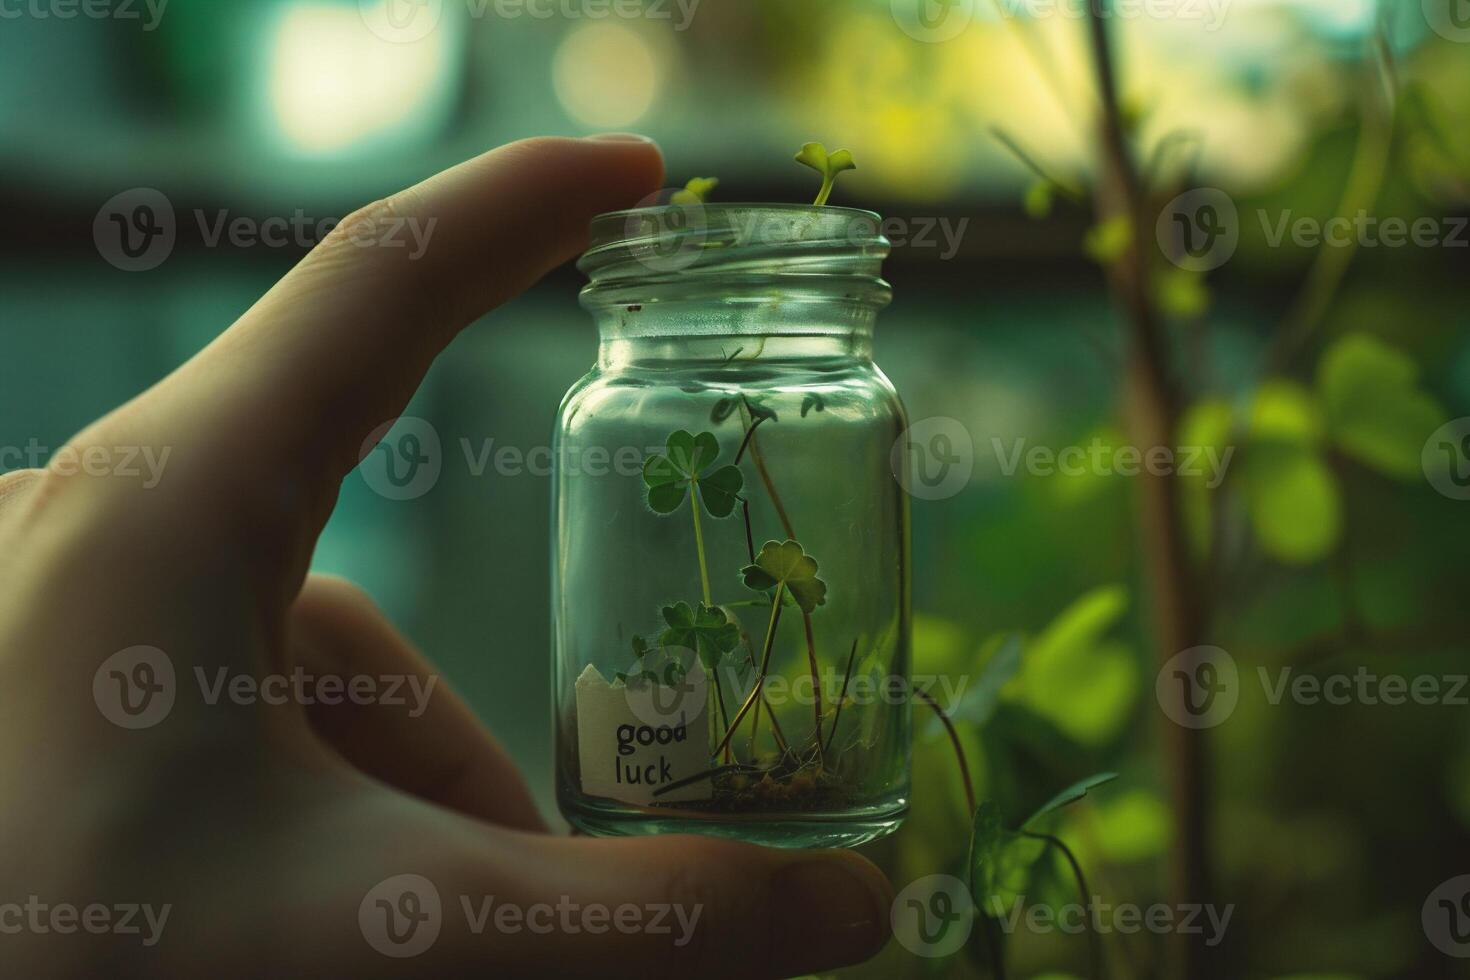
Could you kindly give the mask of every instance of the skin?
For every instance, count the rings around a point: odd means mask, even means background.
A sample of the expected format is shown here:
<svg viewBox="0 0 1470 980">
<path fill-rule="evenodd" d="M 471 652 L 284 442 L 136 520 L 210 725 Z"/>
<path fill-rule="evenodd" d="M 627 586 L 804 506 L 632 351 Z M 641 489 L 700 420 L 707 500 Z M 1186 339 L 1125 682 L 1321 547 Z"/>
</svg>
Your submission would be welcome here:
<svg viewBox="0 0 1470 980">
<path fill-rule="evenodd" d="M 209 346 L 151 389 L 77 434 L 68 445 L 80 452 L 144 446 L 171 450 L 161 483 L 61 466 L 0 476 L 0 931 L 0 958 L 16 976 L 263 977 L 637 976 L 778 977 L 832 968 L 871 957 L 886 941 L 891 888 L 876 867 L 851 852 L 788 852 L 693 836 L 600 840 L 550 836 L 511 760 L 441 678 L 420 718 L 400 706 L 205 703 L 194 673 L 262 676 L 299 667 L 315 675 L 433 674 L 433 669 L 356 586 L 307 573 L 315 543 L 370 433 L 401 412 L 432 361 L 457 332 L 583 249 L 593 215 L 633 205 L 663 183 L 662 157 L 651 141 L 617 135 L 583 140 L 542 138 L 501 147 L 357 212 Z M 674 934 L 470 929 L 459 898 L 479 903 L 677 904 L 702 907 L 691 942 Z M 411 959 L 388 959 L 365 942 L 357 910 L 374 885 L 401 873 L 427 877 L 443 899 L 442 932 L 430 949 Z M 177 676 L 177 702 L 162 723 L 129 731 L 103 717 L 92 683 L 109 656 L 138 644 L 165 650 Z M 137 936 L 8 928 L 3 905 L 34 895 L 46 903 L 171 905 L 160 942 L 145 949 Z M 386 215 L 438 220 L 425 256 L 410 262 L 405 250 L 355 246 L 349 236 Z"/>
</svg>

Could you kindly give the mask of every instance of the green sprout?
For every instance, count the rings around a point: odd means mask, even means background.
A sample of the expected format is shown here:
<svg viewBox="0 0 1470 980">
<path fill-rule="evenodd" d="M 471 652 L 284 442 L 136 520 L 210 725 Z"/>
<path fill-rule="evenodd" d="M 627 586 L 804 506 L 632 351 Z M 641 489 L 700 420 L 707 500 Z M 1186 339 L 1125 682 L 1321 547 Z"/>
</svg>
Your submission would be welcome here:
<svg viewBox="0 0 1470 980">
<path fill-rule="evenodd" d="M 719 183 L 719 179 L 712 177 L 697 177 L 689 180 L 683 189 L 674 193 L 670 199 L 672 204 L 683 206 L 706 204 L 710 195 Z"/>
<path fill-rule="evenodd" d="M 780 619 L 783 595 L 789 593 L 804 613 L 810 614 L 817 606 L 825 603 L 827 585 L 817 576 L 818 564 L 795 540 L 789 539 L 783 542 L 769 541 L 764 544 L 754 563 L 742 569 L 742 579 L 747 587 L 760 592 L 771 590 L 771 611 L 762 647 L 761 659 L 753 688 L 730 724 L 716 752 L 724 751 L 747 714 L 760 703 L 765 680 L 768 674 L 776 630 Z"/>
<path fill-rule="evenodd" d="M 810 142 L 805 144 L 795 158 L 796 161 L 815 170 L 823 176 L 823 182 L 814 203 L 815 207 L 825 205 L 830 197 L 838 174 L 846 170 L 857 170 L 851 151 L 844 149 L 838 150 L 830 154 L 820 142 Z"/>
<path fill-rule="evenodd" d="M 815 559 L 806 554 L 798 542 L 789 539 L 784 542 L 769 541 L 764 544 L 754 563 L 743 568 L 741 572 L 745 585 L 756 591 L 766 592 L 773 588 L 777 590 L 777 602 L 782 591 L 788 591 L 800 607 L 807 613 L 814 611 L 816 607 L 825 603 L 827 586 L 817 575 L 818 565 Z"/>
<path fill-rule="evenodd" d="M 660 643 L 666 646 L 683 647 L 697 652 L 701 661 L 708 670 L 715 671 L 723 657 L 733 651 L 740 644 L 741 634 L 738 624 L 731 621 L 722 609 L 701 603 L 696 608 L 682 601 L 662 609 L 662 615 L 668 626 L 659 637 Z"/>
<path fill-rule="evenodd" d="M 666 439 L 666 454 L 648 457 L 643 470 L 647 503 L 654 512 L 663 515 L 672 514 L 682 506 L 686 497 L 690 499 L 703 600 L 701 610 L 706 611 L 713 607 L 700 514 L 701 506 L 714 518 L 726 518 L 732 513 L 744 484 L 742 473 L 736 465 L 713 468 L 721 453 L 718 441 L 712 433 L 702 432 L 696 436 L 685 430 L 677 430 Z M 714 672 L 716 696 L 723 712 L 724 703 L 718 672 Z M 700 615 L 691 613 L 688 618 L 690 627 L 699 625 Z M 672 630 L 678 626 L 665 609 L 665 618 Z M 720 643 L 729 634 L 720 633 Z"/>
</svg>

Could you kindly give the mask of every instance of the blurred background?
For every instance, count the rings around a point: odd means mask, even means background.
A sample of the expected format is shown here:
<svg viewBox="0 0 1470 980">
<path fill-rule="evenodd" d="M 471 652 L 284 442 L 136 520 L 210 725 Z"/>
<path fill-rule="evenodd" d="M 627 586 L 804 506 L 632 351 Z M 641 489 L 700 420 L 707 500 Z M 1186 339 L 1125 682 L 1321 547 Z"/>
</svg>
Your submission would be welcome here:
<svg viewBox="0 0 1470 980">
<path fill-rule="evenodd" d="M 1118 76 L 1117 113 L 1159 242 L 1109 216 L 1101 93 L 1080 5 L 1016 0 L 543 0 L 250 0 L 138 0 L 90 6 L 33 0 L 0 6 L 0 200 L 0 471 L 37 464 L 84 424 L 157 380 L 219 333 L 311 248 L 316 226 L 499 143 L 536 134 L 638 130 L 662 144 L 672 183 L 718 175 L 718 201 L 808 201 L 816 182 L 791 156 L 808 139 L 851 148 L 860 168 L 840 181 L 834 201 L 905 220 L 887 271 L 896 299 L 880 320 L 876 354 L 917 419 L 955 419 L 969 436 L 970 480 L 952 497 L 914 500 L 915 670 L 966 684 L 955 714 L 979 798 L 995 802 L 1012 827 L 1067 783 L 1104 769 L 1121 777 L 1049 820 L 1106 902 L 1174 902 L 1180 860 L 1206 864 L 1211 902 L 1234 909 L 1209 969 L 1228 977 L 1468 977 L 1460 935 L 1439 936 L 1430 893 L 1470 868 L 1470 713 L 1452 678 L 1466 674 L 1470 437 L 1470 6 L 1462 0 L 1173 0 L 1118 5 L 1107 22 Z M 354 474 L 320 545 L 315 567 L 360 581 L 442 668 L 518 758 L 548 815 L 553 815 L 549 714 L 549 480 L 544 472 L 475 471 L 464 450 L 545 448 L 560 396 L 594 361 L 595 332 L 575 301 L 581 277 L 567 268 L 463 335 L 439 362 L 409 412 L 432 423 L 443 443 L 443 473 L 427 494 L 393 501 Z M 1152 562 L 1148 481 L 1096 462 L 1071 473 L 1009 463 L 1016 449 L 1139 445 L 1128 412 L 1136 310 L 1117 274 L 1135 256 L 1151 273 L 1141 299 L 1165 343 L 1175 444 L 1235 448 L 1227 478 L 1178 480 L 1182 561 Z M 971 819 L 944 729 L 916 714 L 914 810 L 903 832 L 871 849 L 900 887 L 934 873 L 965 876 Z M 1238 671 L 1238 703 L 1201 734 L 1174 723 L 1155 679 L 1172 655 L 1158 617 L 1176 578 L 1192 582 L 1201 642 L 1220 647 Z M 1435 703 L 1394 705 L 1355 692 L 1343 705 L 1274 693 L 1280 677 L 1359 675 L 1439 679 Z M 1009 976 L 1091 976 L 1085 936 L 1020 926 L 1004 938 Z M 853 977 L 986 976 L 994 967 L 982 936 L 949 956 L 895 944 Z M 1010 849 L 1005 904 L 1076 901 L 1073 877 L 1055 851 Z M 1175 976 L 1164 929 L 1101 936 L 1108 977 Z M 140 201 L 173 230 L 141 256 L 124 249 L 112 215 L 135 216 Z M 1332 242 L 1297 233 L 1336 216 L 1423 227 L 1417 243 L 1362 221 Z M 275 218 L 303 228 L 267 242 L 225 232 Z M 1180 839 L 1206 841 L 1205 857 L 1181 857 Z"/>
</svg>

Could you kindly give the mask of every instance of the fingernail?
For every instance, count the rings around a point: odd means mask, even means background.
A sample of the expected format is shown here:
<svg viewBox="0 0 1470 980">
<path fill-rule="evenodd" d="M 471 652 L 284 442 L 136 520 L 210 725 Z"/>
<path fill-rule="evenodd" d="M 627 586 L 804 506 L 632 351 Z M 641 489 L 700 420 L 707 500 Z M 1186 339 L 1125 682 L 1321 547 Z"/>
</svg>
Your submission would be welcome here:
<svg viewBox="0 0 1470 980">
<path fill-rule="evenodd" d="M 653 139 L 642 134 L 619 132 L 612 132 L 592 135 L 584 138 L 593 141 L 616 142 L 650 143 L 654 143 Z"/>
<path fill-rule="evenodd" d="M 853 854 L 840 853 L 824 859 L 806 860 L 779 869 L 773 882 L 774 894 L 781 897 L 784 911 L 773 916 L 776 928 L 774 958 L 783 975 L 813 972 L 858 963 L 870 958 L 885 946 L 889 935 L 890 908 L 893 898 L 892 886 L 872 865 Z"/>
</svg>

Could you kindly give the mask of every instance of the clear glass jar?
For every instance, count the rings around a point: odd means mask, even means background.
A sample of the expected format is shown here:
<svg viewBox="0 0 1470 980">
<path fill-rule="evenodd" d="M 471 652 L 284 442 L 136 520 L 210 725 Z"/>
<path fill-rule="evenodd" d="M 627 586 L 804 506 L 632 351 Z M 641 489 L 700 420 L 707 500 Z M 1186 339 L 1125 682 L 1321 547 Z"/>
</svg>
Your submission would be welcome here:
<svg viewBox="0 0 1470 980">
<path fill-rule="evenodd" d="M 890 456 L 906 425 L 903 405 L 872 357 L 873 322 L 891 294 L 879 271 L 889 248 L 875 214 L 839 208 L 669 205 L 601 216 L 580 266 L 591 278 L 581 297 L 601 331 L 597 365 L 566 394 L 556 425 L 553 531 L 553 669 L 559 805 L 572 825 L 599 836 L 692 831 L 785 846 L 853 846 L 891 833 L 906 812 L 909 783 L 910 544 L 907 496 L 894 477 Z"/>
</svg>

